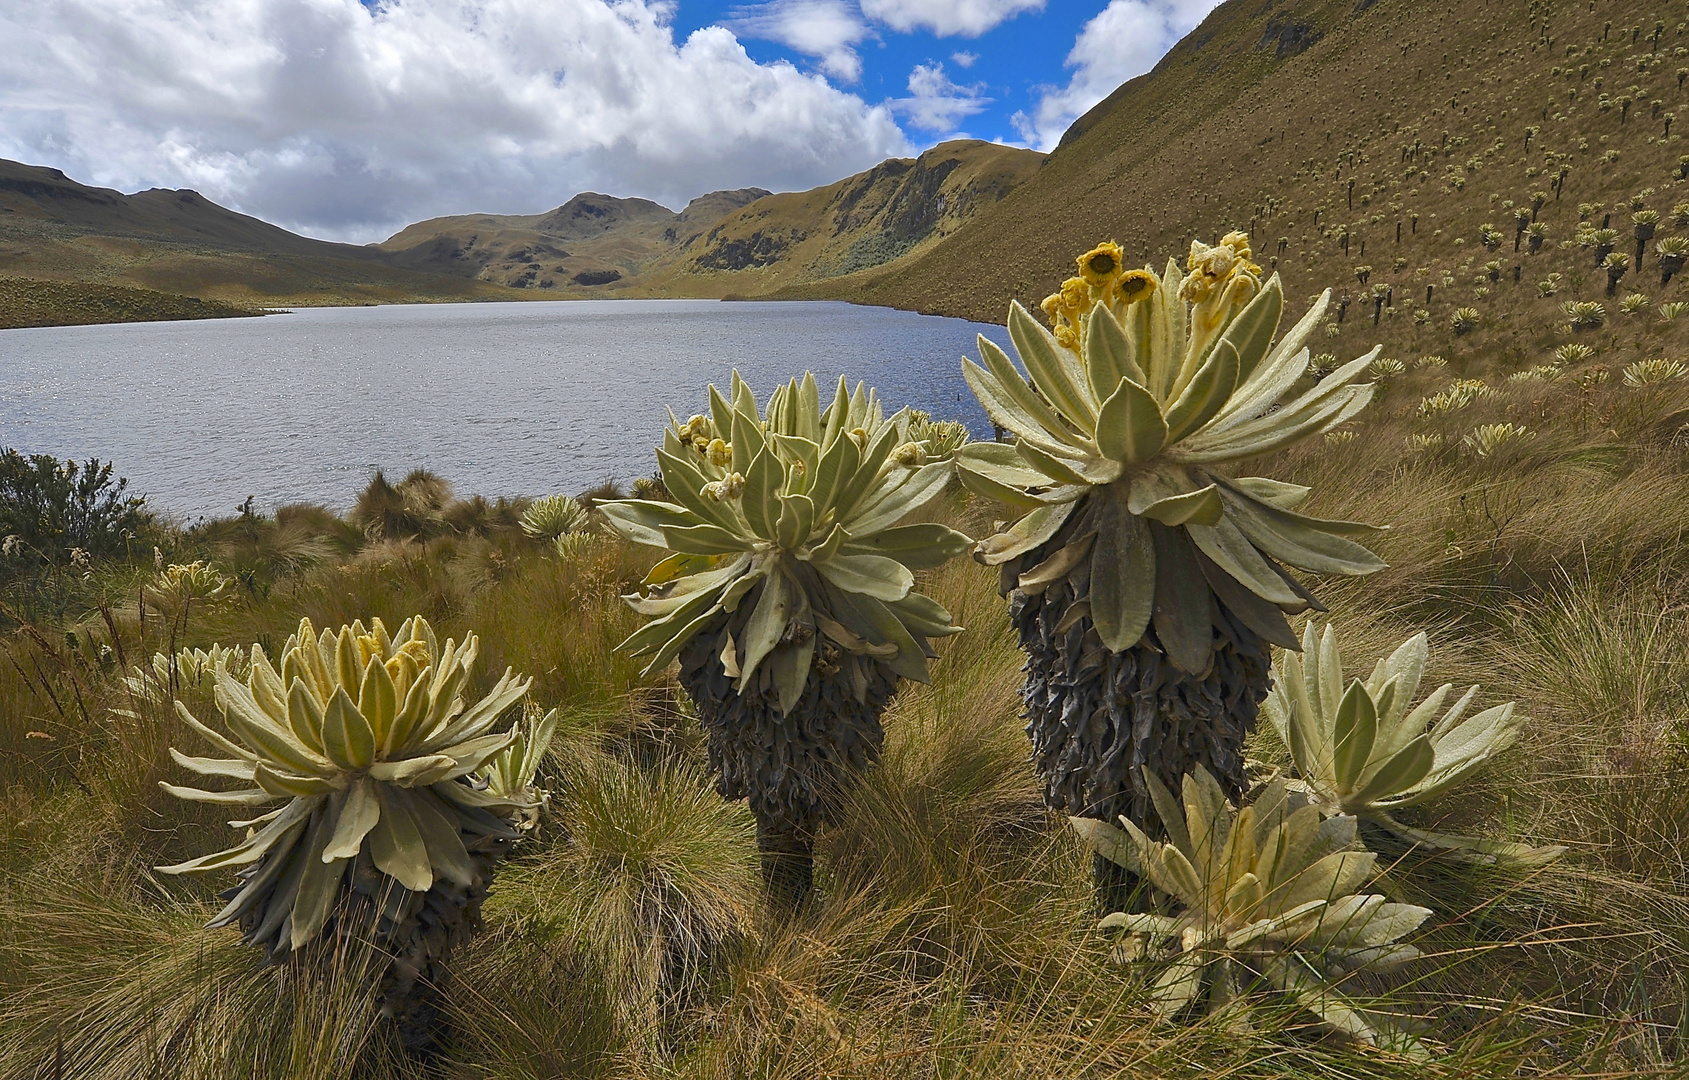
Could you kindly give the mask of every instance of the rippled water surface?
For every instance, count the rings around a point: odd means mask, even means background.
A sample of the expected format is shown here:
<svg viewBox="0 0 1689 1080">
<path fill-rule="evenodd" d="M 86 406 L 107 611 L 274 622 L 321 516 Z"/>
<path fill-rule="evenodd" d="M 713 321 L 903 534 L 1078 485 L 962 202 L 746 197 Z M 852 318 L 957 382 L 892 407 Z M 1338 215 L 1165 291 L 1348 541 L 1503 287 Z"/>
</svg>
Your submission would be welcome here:
<svg viewBox="0 0 1689 1080">
<path fill-rule="evenodd" d="M 706 383 L 724 385 L 736 365 L 763 399 L 776 383 L 810 368 L 827 384 L 843 374 L 878 387 L 884 400 L 968 422 L 978 435 L 987 423 L 959 375 L 958 357 L 974 353 L 976 332 L 1005 343 L 1003 328 L 842 303 L 725 303 L 683 300 L 558 302 L 308 309 L 263 318 L 0 331 L 0 445 L 65 457 L 110 459 L 155 508 L 187 515 L 228 515 L 250 494 L 262 510 L 303 500 L 346 508 L 378 467 L 396 475 L 421 466 L 445 476 L 460 494 L 537 494 L 579 491 L 608 476 L 628 480 L 651 472 L 667 405 L 683 417 L 703 410 Z"/>
</svg>

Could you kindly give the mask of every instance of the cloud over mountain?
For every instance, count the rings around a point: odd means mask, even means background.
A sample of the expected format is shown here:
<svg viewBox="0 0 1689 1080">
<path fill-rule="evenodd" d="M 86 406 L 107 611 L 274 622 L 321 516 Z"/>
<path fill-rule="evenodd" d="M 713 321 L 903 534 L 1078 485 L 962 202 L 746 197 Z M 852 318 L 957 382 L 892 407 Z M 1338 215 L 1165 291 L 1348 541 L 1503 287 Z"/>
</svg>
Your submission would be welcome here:
<svg viewBox="0 0 1689 1080">
<path fill-rule="evenodd" d="M 54 165 L 104 184 L 127 188 L 149 183 L 197 188 L 219 202 L 317 236 L 361 240 L 379 238 L 407 221 L 464 208 L 530 212 L 592 187 L 678 205 L 707 190 L 750 185 L 800 188 L 820 184 L 912 149 L 889 112 L 782 62 L 756 64 L 729 29 L 708 26 L 676 41 L 669 4 L 652 0 L 392 0 L 366 7 L 354 0 L 56 0 L 0 9 L 0 36 L 9 46 L 0 62 L 0 156 Z"/>
<path fill-rule="evenodd" d="M 1065 87 L 1046 87 L 1033 111 L 1018 113 L 1013 119 L 1016 128 L 1029 146 L 1045 151 L 1053 149 L 1068 126 L 1121 84 L 1150 70 L 1168 49 L 1199 24 L 1220 0 L 1111 0 L 1107 7 L 1084 25 L 1064 63 L 1075 72 Z"/>
</svg>

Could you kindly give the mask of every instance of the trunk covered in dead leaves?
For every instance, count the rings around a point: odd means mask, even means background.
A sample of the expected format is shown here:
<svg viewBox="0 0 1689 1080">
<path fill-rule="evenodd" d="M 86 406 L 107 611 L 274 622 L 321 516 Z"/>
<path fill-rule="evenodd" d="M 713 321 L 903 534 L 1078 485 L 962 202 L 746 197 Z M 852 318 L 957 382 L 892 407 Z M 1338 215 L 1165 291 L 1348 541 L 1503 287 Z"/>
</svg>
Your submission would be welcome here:
<svg viewBox="0 0 1689 1080">
<path fill-rule="evenodd" d="M 803 692 L 789 713 L 781 713 L 770 664 L 760 666 L 752 686 L 741 692 L 720 658 L 730 633 L 734 642 L 743 642 L 743 624 L 754 607 L 754 595 L 704 627 L 681 649 L 679 681 L 694 703 L 707 736 L 708 759 L 720 793 L 727 799 L 747 798 L 756 822 L 765 880 L 772 898 L 790 907 L 800 906 L 810 896 L 813 874 L 813 844 L 818 829 L 836 814 L 844 785 L 878 759 L 884 740 L 880 719 L 896 687 L 896 675 L 875 659 L 845 652 L 823 637 L 817 640 L 813 666 Z"/>
<path fill-rule="evenodd" d="M 1104 647 L 1088 616 L 1091 559 L 1080 559 L 1068 573 L 1041 588 L 1019 589 L 1017 579 L 1082 534 L 1089 520 L 1082 507 L 1049 542 L 1003 565 L 1003 587 L 1010 599 L 1010 619 L 1027 658 L 1022 694 L 1035 767 L 1043 781 L 1045 804 L 1062 813 L 1116 823 L 1122 814 L 1154 837 L 1165 837 L 1142 776 L 1148 768 L 1174 793 L 1180 790 L 1183 776 L 1202 766 L 1236 799 L 1247 788 L 1242 750 L 1272 681 L 1269 644 L 1240 621 L 1210 589 L 1211 650 L 1204 670 L 1188 673 L 1172 662 L 1157 640 L 1153 624 L 1135 646 L 1117 654 Z M 1137 883 L 1113 864 L 1097 860 L 1099 905 L 1108 911 L 1122 910 Z M 1164 526 L 1150 522 L 1157 544 L 1188 543 Z"/>
</svg>

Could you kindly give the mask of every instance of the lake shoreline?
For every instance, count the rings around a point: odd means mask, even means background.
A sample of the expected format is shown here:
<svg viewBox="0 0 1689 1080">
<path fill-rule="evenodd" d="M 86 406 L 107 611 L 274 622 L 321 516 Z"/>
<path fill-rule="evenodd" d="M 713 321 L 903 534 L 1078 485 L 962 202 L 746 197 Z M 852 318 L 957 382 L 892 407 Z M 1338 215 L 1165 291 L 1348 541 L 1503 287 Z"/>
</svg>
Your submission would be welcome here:
<svg viewBox="0 0 1689 1080">
<path fill-rule="evenodd" d="M 226 302 L 152 290 L 92 283 L 23 278 L 0 277 L 0 329 L 25 329 L 68 326 L 258 317 L 276 313 L 280 309 L 250 307 Z"/>
<path fill-rule="evenodd" d="M 424 467 L 461 489 L 488 495 L 574 493 L 614 476 L 625 485 L 650 472 L 669 406 L 684 416 L 696 411 L 707 383 L 723 384 L 737 368 L 761 395 L 807 369 L 830 386 L 842 375 L 877 387 L 890 410 L 910 405 L 941 419 L 960 419 L 980 438 L 991 429 L 960 375 L 959 359 L 975 351 L 977 333 L 1008 341 L 1002 328 L 837 302 L 722 303 L 713 299 L 633 299 L 579 304 L 409 304 L 293 309 L 287 319 L 233 319 L 40 328 L 4 339 L 9 365 L 0 365 L 0 443 L 25 452 L 110 460 L 158 510 L 192 519 L 226 514 L 248 494 L 264 509 L 301 502 L 344 506 L 379 468 L 396 477 Z"/>
</svg>

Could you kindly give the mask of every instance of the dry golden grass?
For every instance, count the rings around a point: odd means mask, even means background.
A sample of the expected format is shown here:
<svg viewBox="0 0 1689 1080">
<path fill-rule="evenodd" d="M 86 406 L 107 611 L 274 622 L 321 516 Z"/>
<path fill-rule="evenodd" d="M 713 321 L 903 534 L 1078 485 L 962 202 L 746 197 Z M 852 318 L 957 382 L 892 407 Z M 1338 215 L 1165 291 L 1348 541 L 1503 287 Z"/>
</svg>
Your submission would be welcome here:
<svg viewBox="0 0 1689 1080">
<path fill-rule="evenodd" d="M 1088 856 L 1041 804 L 1017 713 L 1020 662 L 992 573 L 964 560 L 930 573 L 926 586 L 969 630 L 944 642 L 931 686 L 906 686 L 886 716 L 887 748 L 818 845 L 819 901 L 799 917 L 776 919 L 760 909 L 754 844 L 744 807 L 722 803 L 709 788 L 697 726 L 667 675 L 646 679 L 612 648 L 637 622 L 618 599 L 649 567 L 650 556 L 606 539 L 564 560 L 508 528 L 361 544 L 318 511 L 309 560 L 268 534 L 272 521 L 179 538 L 180 555 L 273 552 L 282 565 L 173 627 L 129 601 L 79 623 L 76 651 L 55 627 L 10 634 L 0 655 L 0 1076 L 49 1076 L 62 1038 L 66 1074 L 103 1078 L 172 1075 L 530 1077 L 1195 1077 L 1664 1075 L 1682 1067 L 1689 953 L 1689 797 L 1685 504 L 1678 496 L 1689 470 L 1669 395 L 1609 381 L 1489 379 L 1494 391 L 1455 411 L 1422 419 L 1418 404 L 1457 376 L 1430 366 L 1400 374 L 1346 442 L 1319 441 L 1258 465 L 1318 489 L 1314 510 L 1392 524 L 1378 546 L 1392 567 L 1369 580 L 1321 582 L 1356 668 L 1420 628 L 1432 634 L 1432 680 L 1482 683 L 1485 703 L 1517 698 L 1528 721 L 1521 744 L 1469 788 L 1418 815 L 1421 825 L 1572 848 L 1564 862 L 1532 874 L 1470 870 L 1411 852 L 1385 869 L 1379 887 L 1437 912 L 1416 940 L 1428 956 L 1395 979 L 1345 987 L 1405 1016 L 1438 1053 L 1422 1065 L 1317 1039 L 1303 1014 L 1258 1009 L 1249 1029 L 1152 1023 L 1139 971 L 1116 965 L 1095 925 Z M 482 935 L 458 955 L 448 986 L 445 1049 L 425 1066 L 397 1060 L 351 976 L 319 982 L 261 969 L 230 931 L 200 932 L 219 882 L 162 883 L 145 868 L 223 844 L 225 827 L 155 788 L 174 773 L 164 748 L 194 745 L 163 704 L 132 701 L 97 646 L 121 643 L 130 664 L 166 643 L 281 641 L 302 614 L 322 623 L 423 611 L 447 634 L 481 633 L 488 677 L 508 664 L 536 676 L 537 699 L 569 716 L 544 773 L 553 809 L 543 833 L 499 873 Z M 1538 434 L 1484 455 L 1462 441 L 1477 425 L 1507 421 Z M 954 494 L 930 512 L 979 534 L 998 510 Z M 1251 751 L 1265 770 L 1280 759 L 1265 737 Z M 1441 448 L 1409 449 L 1413 436 L 1443 435 Z M 187 688 L 192 708 L 210 711 L 205 690 Z M 135 595 L 115 567 L 111 595 Z"/>
</svg>

